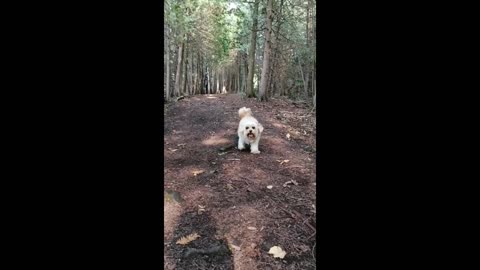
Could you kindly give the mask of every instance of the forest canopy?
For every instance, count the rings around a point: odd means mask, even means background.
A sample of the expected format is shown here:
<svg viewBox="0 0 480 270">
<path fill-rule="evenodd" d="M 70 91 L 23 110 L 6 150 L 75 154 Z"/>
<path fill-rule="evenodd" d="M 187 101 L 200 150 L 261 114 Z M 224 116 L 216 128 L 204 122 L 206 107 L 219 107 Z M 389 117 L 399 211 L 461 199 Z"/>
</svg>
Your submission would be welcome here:
<svg viewBox="0 0 480 270">
<path fill-rule="evenodd" d="M 315 30 L 316 2 L 311 0 L 166 0 L 164 7 L 164 45 L 164 83 L 166 100 L 185 95 L 227 93 L 240 93 L 248 97 L 257 97 L 261 102 L 273 96 L 286 96 L 292 99 L 302 99 L 315 105 L 316 82 L 315 53 L 316 41 Z"/>
</svg>

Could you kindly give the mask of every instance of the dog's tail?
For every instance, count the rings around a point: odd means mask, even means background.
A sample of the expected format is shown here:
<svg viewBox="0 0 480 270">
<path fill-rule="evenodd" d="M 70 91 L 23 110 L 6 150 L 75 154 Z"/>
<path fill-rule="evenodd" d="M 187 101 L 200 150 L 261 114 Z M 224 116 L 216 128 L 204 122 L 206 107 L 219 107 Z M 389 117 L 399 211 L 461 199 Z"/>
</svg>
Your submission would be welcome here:
<svg viewBox="0 0 480 270">
<path fill-rule="evenodd" d="M 249 115 L 251 115 L 251 109 L 249 108 L 244 107 L 240 109 L 239 108 L 239 113 L 240 119 L 241 119 L 246 116 Z"/>
</svg>

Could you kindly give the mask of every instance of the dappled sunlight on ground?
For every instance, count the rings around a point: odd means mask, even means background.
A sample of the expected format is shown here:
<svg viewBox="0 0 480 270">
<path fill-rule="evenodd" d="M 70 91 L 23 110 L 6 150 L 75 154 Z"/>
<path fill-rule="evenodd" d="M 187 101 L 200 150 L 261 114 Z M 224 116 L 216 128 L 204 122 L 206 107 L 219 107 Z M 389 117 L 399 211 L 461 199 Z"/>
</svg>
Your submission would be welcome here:
<svg viewBox="0 0 480 270">
<path fill-rule="evenodd" d="M 224 145 L 230 143 L 232 143 L 232 141 L 228 139 L 214 135 L 207 139 L 202 141 L 202 144 L 205 145 L 211 146 L 214 145 Z"/>
</svg>

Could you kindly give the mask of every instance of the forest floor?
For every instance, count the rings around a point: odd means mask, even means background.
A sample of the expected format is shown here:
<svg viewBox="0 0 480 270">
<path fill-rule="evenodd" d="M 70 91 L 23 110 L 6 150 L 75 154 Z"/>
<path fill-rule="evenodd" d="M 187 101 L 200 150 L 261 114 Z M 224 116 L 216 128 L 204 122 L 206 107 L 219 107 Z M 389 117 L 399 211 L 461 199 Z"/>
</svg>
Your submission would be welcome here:
<svg viewBox="0 0 480 270">
<path fill-rule="evenodd" d="M 187 97 L 177 102 L 166 104 L 165 114 L 164 187 L 165 191 L 164 218 L 164 269 L 232 269 L 241 270 L 264 269 L 315 269 L 316 235 L 316 131 L 315 116 L 306 105 L 281 98 L 272 99 L 261 104 L 254 99 L 244 99 L 237 95 L 223 95 L 202 95 Z M 251 108 L 254 115 L 264 127 L 259 148 L 261 153 L 257 155 L 228 146 L 234 146 L 239 119 L 238 110 L 244 106 Z M 282 260 L 268 253 L 272 246 L 278 246 L 287 253 Z M 200 237 L 187 240 L 183 243 L 176 243 L 182 238 L 196 233 Z"/>
</svg>

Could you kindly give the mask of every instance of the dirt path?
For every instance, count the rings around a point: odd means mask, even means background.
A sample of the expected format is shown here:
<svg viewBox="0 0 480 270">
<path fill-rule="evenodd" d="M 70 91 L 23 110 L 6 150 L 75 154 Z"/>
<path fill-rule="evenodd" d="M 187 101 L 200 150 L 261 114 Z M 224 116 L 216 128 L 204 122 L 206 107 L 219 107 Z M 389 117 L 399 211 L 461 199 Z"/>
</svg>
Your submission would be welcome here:
<svg viewBox="0 0 480 270">
<path fill-rule="evenodd" d="M 316 238 L 315 163 L 315 119 L 306 108 L 283 99 L 273 99 L 266 103 L 259 103 L 253 99 L 242 99 L 237 95 L 201 95 L 187 98 L 167 106 L 165 119 L 164 186 L 166 191 L 164 240 L 165 246 L 165 269 L 232 269 L 241 270 L 264 269 L 315 269 Z M 260 143 L 261 154 L 255 155 L 232 148 L 226 152 L 219 151 L 222 147 L 234 144 L 237 126 L 239 121 L 238 110 L 242 106 L 250 107 L 254 115 L 265 128 Z M 275 258 L 267 252 L 273 246 L 280 246 L 287 253 L 283 259 Z M 201 237 L 185 245 L 175 244 L 178 239 L 196 232 Z M 285 182 L 292 180 L 297 183 L 284 187 Z"/>
</svg>

